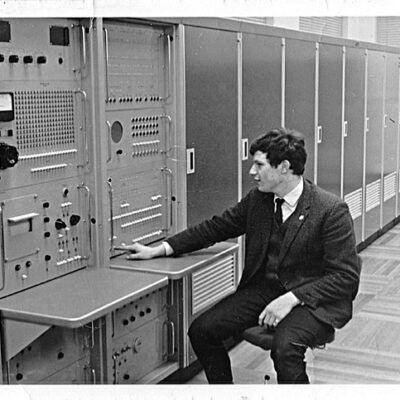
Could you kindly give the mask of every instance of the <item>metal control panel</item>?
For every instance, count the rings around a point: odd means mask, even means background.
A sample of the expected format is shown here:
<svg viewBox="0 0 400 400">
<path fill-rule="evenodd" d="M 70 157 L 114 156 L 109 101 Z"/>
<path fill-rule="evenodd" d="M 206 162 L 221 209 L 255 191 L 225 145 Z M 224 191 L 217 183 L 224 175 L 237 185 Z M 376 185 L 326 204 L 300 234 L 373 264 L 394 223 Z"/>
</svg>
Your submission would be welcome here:
<svg viewBox="0 0 400 400">
<path fill-rule="evenodd" d="M 146 381 L 146 376 L 169 361 L 175 351 L 175 326 L 168 318 L 167 296 L 168 292 L 167 287 L 152 292 L 128 304 L 114 312 L 112 318 L 113 322 L 111 336 L 110 356 L 112 360 L 112 382 L 116 384 L 125 384 Z"/>
<path fill-rule="evenodd" d="M 2 166 L 0 170 L 0 238 L 1 242 L 0 267 L 0 297 L 10 294 L 86 266 L 90 250 L 89 228 L 90 192 L 85 183 L 85 171 L 87 164 L 87 95 L 82 86 L 82 73 L 86 63 L 86 32 L 77 20 L 61 19 L 10 19 L 1 21 L 0 40 L 0 134 Z"/>
<path fill-rule="evenodd" d="M 168 153 L 171 147 L 171 134 L 174 124 L 173 106 L 174 107 L 172 78 L 173 70 L 173 40 L 168 28 L 119 22 L 105 21 L 104 31 L 106 54 L 106 75 L 105 79 L 106 93 L 106 123 L 108 131 L 108 149 L 107 166 L 109 197 L 110 247 L 111 255 L 115 254 L 114 247 L 123 243 L 129 244 L 133 241 L 147 244 L 164 238 L 171 226 L 172 171 L 167 166 Z"/>
<path fill-rule="evenodd" d="M 56 327 L 52 327 L 32 343 L 27 346 L 7 362 L 7 381 L 11 384 L 70 384 L 95 383 L 95 377 L 91 363 L 92 333 L 90 328 L 86 327 L 74 330 Z"/>
</svg>

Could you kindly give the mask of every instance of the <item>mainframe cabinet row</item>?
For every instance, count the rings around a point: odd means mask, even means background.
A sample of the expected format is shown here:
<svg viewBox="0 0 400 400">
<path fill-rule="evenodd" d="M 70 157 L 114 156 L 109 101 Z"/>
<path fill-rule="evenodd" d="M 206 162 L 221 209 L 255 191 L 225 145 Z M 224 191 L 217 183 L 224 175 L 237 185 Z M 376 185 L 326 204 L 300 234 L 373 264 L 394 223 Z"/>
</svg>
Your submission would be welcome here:
<svg viewBox="0 0 400 400">
<path fill-rule="evenodd" d="M 234 204 L 235 200 L 246 194 L 253 186 L 248 172 L 251 166 L 251 157 L 248 153 L 249 144 L 260 134 L 274 127 L 283 126 L 302 132 L 305 136 L 308 155 L 305 177 L 343 198 L 348 204 L 354 221 L 358 245 L 364 242 L 398 217 L 399 210 L 399 55 L 396 49 L 382 49 L 338 39 L 334 41 L 312 35 L 296 38 L 293 32 L 287 35 L 244 33 L 201 26 L 185 26 L 186 136 L 187 147 L 194 148 L 196 153 L 196 171 L 187 176 L 187 203 L 188 225 L 193 224 Z"/>
</svg>

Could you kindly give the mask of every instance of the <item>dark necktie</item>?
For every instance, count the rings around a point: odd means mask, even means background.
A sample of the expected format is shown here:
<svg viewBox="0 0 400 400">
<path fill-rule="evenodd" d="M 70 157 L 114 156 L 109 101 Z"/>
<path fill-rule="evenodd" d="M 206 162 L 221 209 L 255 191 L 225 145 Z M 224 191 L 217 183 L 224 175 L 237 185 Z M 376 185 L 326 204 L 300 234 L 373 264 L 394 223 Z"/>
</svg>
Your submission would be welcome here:
<svg viewBox="0 0 400 400">
<path fill-rule="evenodd" d="M 277 222 L 279 226 L 281 225 L 283 221 L 282 212 L 282 204 L 283 204 L 285 200 L 281 198 L 276 198 L 275 200 L 276 204 L 275 217 Z"/>
</svg>

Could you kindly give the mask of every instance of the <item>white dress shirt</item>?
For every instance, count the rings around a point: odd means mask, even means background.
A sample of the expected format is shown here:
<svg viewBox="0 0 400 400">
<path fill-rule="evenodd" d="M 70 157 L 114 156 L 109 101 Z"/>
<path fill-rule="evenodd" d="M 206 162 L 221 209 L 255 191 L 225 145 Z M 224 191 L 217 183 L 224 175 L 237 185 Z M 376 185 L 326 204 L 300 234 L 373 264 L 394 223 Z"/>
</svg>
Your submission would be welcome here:
<svg viewBox="0 0 400 400">
<path fill-rule="evenodd" d="M 298 204 L 298 202 L 303 191 L 304 185 L 302 177 L 299 183 L 293 190 L 283 197 L 284 201 L 282 204 L 282 219 L 284 223 L 296 209 Z M 275 195 L 274 199 L 274 203 L 276 198 L 280 198 L 279 197 Z M 275 204 L 275 209 L 276 207 L 276 202 Z"/>
</svg>

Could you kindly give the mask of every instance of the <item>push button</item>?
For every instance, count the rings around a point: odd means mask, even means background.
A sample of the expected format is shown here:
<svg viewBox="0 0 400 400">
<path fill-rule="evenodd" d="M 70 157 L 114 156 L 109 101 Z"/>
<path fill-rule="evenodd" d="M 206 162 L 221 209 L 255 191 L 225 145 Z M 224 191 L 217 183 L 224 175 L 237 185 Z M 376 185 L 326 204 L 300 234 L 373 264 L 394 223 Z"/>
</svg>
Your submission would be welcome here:
<svg viewBox="0 0 400 400">
<path fill-rule="evenodd" d="M 10 55 L 9 58 L 9 62 L 12 63 L 17 63 L 19 62 L 19 58 L 18 55 Z"/>
<path fill-rule="evenodd" d="M 37 63 L 40 64 L 45 64 L 47 62 L 47 58 L 44 56 L 38 56 L 37 59 Z"/>
</svg>

